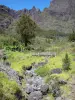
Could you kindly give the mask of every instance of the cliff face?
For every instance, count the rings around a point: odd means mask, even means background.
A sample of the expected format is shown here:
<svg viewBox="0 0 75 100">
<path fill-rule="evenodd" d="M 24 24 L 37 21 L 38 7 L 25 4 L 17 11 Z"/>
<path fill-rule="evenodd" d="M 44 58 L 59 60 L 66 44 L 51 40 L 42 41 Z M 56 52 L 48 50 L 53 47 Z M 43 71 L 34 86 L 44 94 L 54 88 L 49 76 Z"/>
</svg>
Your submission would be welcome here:
<svg viewBox="0 0 75 100">
<path fill-rule="evenodd" d="M 67 15 L 69 17 L 73 17 L 75 14 L 74 15 L 75 11 L 75 0 L 53 0 L 50 5 L 49 10 L 50 8 L 50 12 L 52 12 L 58 15 L 64 16 Z"/>
<path fill-rule="evenodd" d="M 52 0 L 52 2 L 50 4 L 49 8 L 46 8 L 42 13 L 44 16 L 45 17 L 41 19 L 44 19 L 40 24 L 41 27 L 47 29 L 51 29 L 61 31 L 66 33 L 70 32 L 74 29 L 75 23 L 75 0 Z"/>
<path fill-rule="evenodd" d="M 0 5 L 0 28 L 8 28 L 8 27 L 11 23 L 15 17 L 15 11 L 3 5 Z"/>
<path fill-rule="evenodd" d="M 16 19 L 20 17 L 23 13 L 28 14 L 29 14 L 36 23 L 42 28 L 49 30 L 51 29 L 52 30 L 56 30 L 61 31 L 66 33 L 71 32 L 75 25 L 75 0 L 52 0 L 49 7 L 44 9 L 42 13 L 39 9 L 38 9 L 35 7 L 33 7 L 33 8 L 29 10 L 25 9 L 17 11 L 11 9 L 5 6 L 1 5 L 0 6 L 0 27 L 7 28 L 8 28 L 8 27 L 14 19 Z"/>
</svg>

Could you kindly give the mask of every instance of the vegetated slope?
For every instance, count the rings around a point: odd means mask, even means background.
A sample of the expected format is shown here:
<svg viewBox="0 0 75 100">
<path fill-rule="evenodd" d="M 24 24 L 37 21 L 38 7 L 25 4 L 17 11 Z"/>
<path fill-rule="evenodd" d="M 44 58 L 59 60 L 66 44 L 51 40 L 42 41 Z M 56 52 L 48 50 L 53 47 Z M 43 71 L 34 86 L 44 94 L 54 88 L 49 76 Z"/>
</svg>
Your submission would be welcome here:
<svg viewBox="0 0 75 100">
<path fill-rule="evenodd" d="M 75 54 L 74 49 L 75 51 L 75 47 L 74 43 L 71 43 L 66 40 L 63 41 L 63 39 L 61 40 L 57 40 L 51 44 L 50 48 L 49 46 L 49 51 L 57 52 L 57 53 L 56 57 L 48 58 L 48 63 L 46 65 L 42 66 L 35 67 L 36 69 L 36 71 L 34 71 L 38 74 L 36 75 L 40 75 L 47 83 L 51 88 L 51 84 L 48 82 L 53 82 L 53 85 L 54 83 L 56 87 L 55 81 L 58 77 L 59 80 L 65 81 L 68 83 L 65 85 L 60 85 L 62 95 L 61 93 L 60 97 L 61 99 L 59 100 L 62 100 L 62 98 L 65 98 L 65 100 L 68 98 L 68 100 L 70 100 L 69 96 L 71 91 L 69 82 L 71 82 L 71 78 L 72 74 L 74 77 L 75 73 L 75 66 L 74 68 L 75 62 Z M 39 64 L 45 62 L 44 59 L 44 57 L 42 57 L 32 56 L 32 52 L 22 52 L 14 51 L 16 52 L 8 50 L 6 53 L 6 54 L 8 57 L 7 61 L 6 62 L 8 61 L 11 62 L 11 67 L 16 71 L 18 71 L 20 76 L 24 77 L 25 78 L 21 81 L 22 83 L 22 88 L 23 86 L 24 90 L 26 89 L 24 88 L 26 83 L 27 82 L 24 82 L 26 77 L 25 74 L 25 70 L 23 70 L 23 66 L 24 68 L 27 67 L 28 67 L 32 65 L 32 63 L 36 65 L 37 66 L 36 64 Z M 58 69 L 62 69 L 62 59 L 63 59 L 66 53 L 67 52 L 71 61 L 71 70 L 67 71 L 64 71 L 62 70 L 62 73 L 56 74 L 55 73 L 53 74 L 49 73 L 52 71 L 50 70 Z M 4 88 L 3 89 L 1 88 L 4 92 L 6 95 L 7 93 L 6 94 L 7 89 L 9 89 L 11 84 L 11 88 L 11 89 L 8 93 L 8 97 L 9 95 L 12 96 L 13 96 L 13 98 L 15 97 L 14 96 L 15 91 L 17 90 L 13 91 L 12 90 L 14 87 L 12 87 L 16 85 L 12 85 L 15 83 L 11 83 L 11 81 L 9 86 L 9 83 L 7 88 L 5 87 L 8 85 L 4 84 Z M 49 92 L 49 95 L 46 95 L 45 98 L 49 98 L 49 99 L 51 98 L 51 100 L 53 100 L 52 98 L 54 98 L 51 92 Z M 1 85 L 3 81 L 4 83 L 5 78 L 6 77 L 4 77 L 2 82 L 1 81 Z M 30 79 L 32 79 L 31 73 L 30 76 L 31 78 Z M 27 79 L 29 79 L 29 77 L 28 75 Z M 71 94 L 71 96 L 73 95 L 74 97 L 74 94 Z M 11 95 L 10 94 L 11 93 L 14 93 Z M 2 76 L 1 73 L 0 76 Z M 9 82 L 9 81 L 10 80 L 6 81 Z M 29 72 L 31 71 L 30 69 Z M 14 100 L 15 100 L 17 99 L 13 99 Z M 44 100 L 44 98 L 42 99 Z M 57 98 L 56 100 L 58 100 Z M 59 85 L 58 86 L 59 88 Z M 5 90 L 6 88 L 6 91 Z"/>
<path fill-rule="evenodd" d="M 32 18 L 41 28 L 49 30 L 51 29 L 52 30 L 56 30 L 61 31 L 67 33 L 72 32 L 70 31 L 74 30 L 75 22 L 75 12 L 74 14 L 75 10 L 75 1 L 73 0 L 62 0 L 64 1 L 56 0 L 52 0 L 50 5 L 49 7 L 44 9 L 42 12 L 34 6 L 32 9 L 28 10 L 29 9 L 24 9 L 17 11 L 15 11 L 5 6 L 0 5 L 0 15 L 2 19 L 0 21 L 1 27 L 5 27 L 6 26 L 7 28 L 12 21 L 11 20 L 9 24 L 9 20 L 8 16 L 10 16 L 15 19 L 19 18 L 23 13 L 28 14 L 32 17 Z M 2 17 L 3 16 L 5 17 Z"/>
</svg>

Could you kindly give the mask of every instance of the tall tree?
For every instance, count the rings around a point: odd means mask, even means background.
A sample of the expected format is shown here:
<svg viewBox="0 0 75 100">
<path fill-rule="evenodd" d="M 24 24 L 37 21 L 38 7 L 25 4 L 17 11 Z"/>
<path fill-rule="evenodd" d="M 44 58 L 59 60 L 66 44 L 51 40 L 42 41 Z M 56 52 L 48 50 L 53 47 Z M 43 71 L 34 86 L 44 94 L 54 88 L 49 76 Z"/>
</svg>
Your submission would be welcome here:
<svg viewBox="0 0 75 100">
<path fill-rule="evenodd" d="M 17 28 L 17 33 L 21 34 L 22 39 L 25 44 L 25 46 L 29 45 L 27 44 L 31 42 L 30 41 L 34 36 L 35 38 L 35 31 L 37 26 L 35 22 L 27 15 L 23 14 L 20 18 L 18 22 L 17 21 L 17 26 L 16 30 Z"/>
</svg>

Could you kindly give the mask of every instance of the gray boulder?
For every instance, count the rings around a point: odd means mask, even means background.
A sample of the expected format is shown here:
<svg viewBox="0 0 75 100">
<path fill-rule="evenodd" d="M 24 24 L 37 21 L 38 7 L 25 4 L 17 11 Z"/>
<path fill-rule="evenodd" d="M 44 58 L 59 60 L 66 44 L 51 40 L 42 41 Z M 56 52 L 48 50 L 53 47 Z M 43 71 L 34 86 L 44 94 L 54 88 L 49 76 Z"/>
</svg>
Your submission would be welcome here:
<svg viewBox="0 0 75 100">
<path fill-rule="evenodd" d="M 32 72 L 27 70 L 25 73 L 26 76 L 28 76 L 32 77 L 33 75 L 33 73 Z"/>
<path fill-rule="evenodd" d="M 43 95 L 46 95 L 48 93 L 49 89 L 49 85 L 42 85 L 40 89 Z"/>
<path fill-rule="evenodd" d="M 62 100 L 62 98 L 61 97 L 57 97 L 56 100 Z"/>
<path fill-rule="evenodd" d="M 26 66 L 26 70 L 31 70 L 32 68 L 32 66 L 28 66 L 27 68 Z"/>
<path fill-rule="evenodd" d="M 36 91 L 34 92 L 33 92 L 29 95 L 28 100 L 39 100 L 43 98 L 43 96 L 41 92 L 40 91 Z"/>
<path fill-rule="evenodd" d="M 56 89 L 55 87 L 52 91 L 53 96 L 55 97 L 59 97 L 61 94 L 61 93 L 60 89 L 56 87 Z"/>
<path fill-rule="evenodd" d="M 59 84 L 64 85 L 68 83 L 64 80 L 59 80 Z"/>
<path fill-rule="evenodd" d="M 52 69 L 51 72 L 51 74 L 61 74 L 62 72 L 63 71 L 59 68 L 55 68 L 57 69 Z"/>
<path fill-rule="evenodd" d="M 34 90 L 32 86 L 28 86 L 28 88 L 27 86 L 25 90 L 27 94 L 31 94 L 29 93 L 34 92 Z"/>
</svg>

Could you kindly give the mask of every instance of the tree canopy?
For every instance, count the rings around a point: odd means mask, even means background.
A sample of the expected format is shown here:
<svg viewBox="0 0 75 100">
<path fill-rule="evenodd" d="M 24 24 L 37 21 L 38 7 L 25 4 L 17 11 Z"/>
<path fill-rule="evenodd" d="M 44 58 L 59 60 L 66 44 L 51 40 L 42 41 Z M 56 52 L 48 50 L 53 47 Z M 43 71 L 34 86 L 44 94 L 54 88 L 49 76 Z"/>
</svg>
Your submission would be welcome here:
<svg viewBox="0 0 75 100">
<path fill-rule="evenodd" d="M 37 26 L 35 22 L 27 15 L 23 14 L 20 18 L 18 22 L 17 21 L 17 26 L 16 30 L 17 28 L 17 33 L 19 33 L 21 35 L 22 39 L 25 44 L 25 46 L 29 45 L 27 44 L 31 42 L 30 41 L 34 36 L 35 38 L 35 31 Z"/>
</svg>

